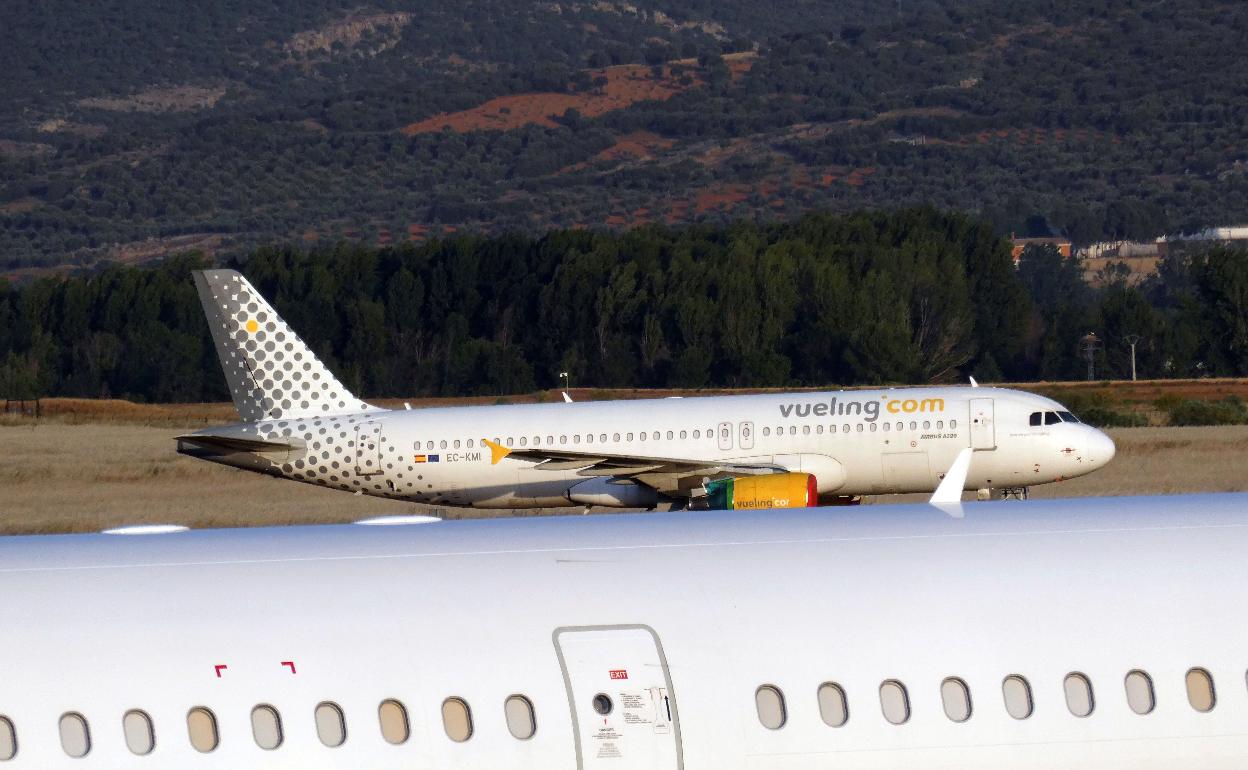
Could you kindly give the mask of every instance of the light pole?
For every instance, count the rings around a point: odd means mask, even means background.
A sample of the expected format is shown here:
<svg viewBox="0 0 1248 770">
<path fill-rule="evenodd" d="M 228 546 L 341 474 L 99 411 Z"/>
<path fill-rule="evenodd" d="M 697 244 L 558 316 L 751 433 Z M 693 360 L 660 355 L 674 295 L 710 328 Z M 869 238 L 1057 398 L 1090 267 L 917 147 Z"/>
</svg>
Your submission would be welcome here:
<svg viewBox="0 0 1248 770">
<path fill-rule="evenodd" d="M 1129 334 L 1124 337 L 1124 341 L 1130 346 L 1131 354 L 1131 370 L 1132 376 L 1131 378 L 1133 382 L 1137 380 L 1136 365 L 1136 347 L 1143 337 L 1137 334 Z"/>
<path fill-rule="evenodd" d="M 1086 359 L 1088 364 L 1088 370 L 1087 379 L 1092 382 L 1095 378 L 1095 357 L 1103 345 L 1100 339 L 1094 332 L 1090 332 L 1080 339 L 1080 350 Z"/>
</svg>

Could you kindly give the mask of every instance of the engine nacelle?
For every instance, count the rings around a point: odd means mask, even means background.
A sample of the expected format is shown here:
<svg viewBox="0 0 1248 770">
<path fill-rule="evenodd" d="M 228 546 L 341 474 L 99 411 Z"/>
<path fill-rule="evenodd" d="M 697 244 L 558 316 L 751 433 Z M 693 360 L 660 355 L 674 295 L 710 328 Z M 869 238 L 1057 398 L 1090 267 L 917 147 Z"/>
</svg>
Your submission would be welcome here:
<svg viewBox="0 0 1248 770">
<path fill-rule="evenodd" d="M 720 479 L 706 483 L 708 507 L 712 510 L 730 510 L 784 508 L 798 508 L 816 505 L 818 498 L 818 484 L 814 475 L 806 473 L 773 473 Z"/>
<path fill-rule="evenodd" d="M 608 477 L 596 477 L 577 484 L 567 491 L 567 497 L 571 502 L 584 505 L 630 508 L 651 508 L 662 502 L 659 494 L 651 488 L 632 481 L 613 481 Z"/>
</svg>

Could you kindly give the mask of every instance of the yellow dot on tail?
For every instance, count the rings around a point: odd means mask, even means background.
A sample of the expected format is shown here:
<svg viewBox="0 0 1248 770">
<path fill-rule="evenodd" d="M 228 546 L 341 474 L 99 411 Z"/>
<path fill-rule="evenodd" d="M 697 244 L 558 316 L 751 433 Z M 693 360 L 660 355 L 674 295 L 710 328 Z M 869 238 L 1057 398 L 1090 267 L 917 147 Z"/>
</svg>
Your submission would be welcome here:
<svg viewBox="0 0 1248 770">
<path fill-rule="evenodd" d="M 255 319 L 249 319 L 245 325 L 246 330 L 250 333 L 254 333 L 258 330 L 259 326 Z"/>
</svg>

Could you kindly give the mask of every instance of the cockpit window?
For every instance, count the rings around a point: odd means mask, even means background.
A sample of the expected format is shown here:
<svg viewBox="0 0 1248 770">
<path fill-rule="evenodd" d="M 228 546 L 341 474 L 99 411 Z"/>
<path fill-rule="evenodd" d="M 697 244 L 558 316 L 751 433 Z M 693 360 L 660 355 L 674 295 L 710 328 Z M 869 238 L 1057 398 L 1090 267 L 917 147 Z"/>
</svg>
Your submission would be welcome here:
<svg viewBox="0 0 1248 770">
<path fill-rule="evenodd" d="M 1030 418 L 1029 420 L 1030 426 L 1041 426 L 1043 423 L 1043 412 L 1034 412 L 1030 414 Z"/>
<path fill-rule="evenodd" d="M 1075 423 L 1080 423 L 1080 420 L 1071 413 L 1067 411 L 1063 411 L 1058 413 L 1061 418 L 1064 422 Z"/>
<path fill-rule="evenodd" d="M 1061 422 L 1061 420 L 1056 412 L 1045 412 L 1045 424 L 1050 425 L 1057 424 Z"/>
</svg>

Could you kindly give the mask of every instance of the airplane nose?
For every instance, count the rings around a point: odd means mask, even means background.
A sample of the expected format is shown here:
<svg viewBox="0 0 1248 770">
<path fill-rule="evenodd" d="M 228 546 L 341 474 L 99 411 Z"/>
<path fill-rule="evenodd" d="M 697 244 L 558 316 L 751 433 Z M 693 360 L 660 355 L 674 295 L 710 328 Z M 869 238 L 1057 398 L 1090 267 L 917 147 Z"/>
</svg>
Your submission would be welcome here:
<svg viewBox="0 0 1248 770">
<path fill-rule="evenodd" d="M 1089 454 L 1091 461 L 1099 467 L 1108 464 L 1114 457 L 1116 453 L 1116 446 L 1112 439 L 1105 433 L 1099 430 L 1093 429 L 1089 441 Z"/>
</svg>

